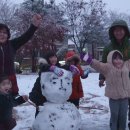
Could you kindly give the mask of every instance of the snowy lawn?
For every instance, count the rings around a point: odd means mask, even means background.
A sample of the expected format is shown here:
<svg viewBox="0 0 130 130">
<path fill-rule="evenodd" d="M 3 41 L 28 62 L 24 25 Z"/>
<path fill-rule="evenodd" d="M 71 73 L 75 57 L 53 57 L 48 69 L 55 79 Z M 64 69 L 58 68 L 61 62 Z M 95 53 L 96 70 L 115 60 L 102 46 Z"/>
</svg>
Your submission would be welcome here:
<svg viewBox="0 0 130 130">
<path fill-rule="evenodd" d="M 99 74 L 97 73 L 90 73 L 88 78 L 83 80 L 82 81 L 84 92 L 84 98 L 82 99 L 81 100 L 79 112 L 81 113 L 82 121 L 82 130 L 109 130 L 109 120 L 110 114 L 109 116 L 108 98 L 107 99 L 104 95 L 104 87 L 102 88 L 101 89 L 98 85 L 98 78 Z M 27 103 L 20 106 L 16 107 L 15 108 L 16 111 L 17 125 L 13 130 L 30 130 L 30 129 L 35 118 L 34 116 L 35 112 L 35 108 L 31 105 Z M 20 91 L 19 90 L 20 94 L 29 94 L 37 77 L 37 75 L 35 74 L 33 75 L 17 75 L 18 82 Z"/>
</svg>

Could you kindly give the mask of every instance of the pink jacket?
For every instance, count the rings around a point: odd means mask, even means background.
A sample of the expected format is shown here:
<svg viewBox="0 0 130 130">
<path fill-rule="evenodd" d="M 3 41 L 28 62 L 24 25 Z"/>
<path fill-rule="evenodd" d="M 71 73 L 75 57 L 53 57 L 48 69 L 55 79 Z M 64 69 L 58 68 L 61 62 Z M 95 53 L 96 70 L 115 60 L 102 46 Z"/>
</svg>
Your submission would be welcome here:
<svg viewBox="0 0 130 130">
<path fill-rule="evenodd" d="M 92 62 L 91 66 L 96 70 L 104 75 L 106 79 L 106 81 L 105 96 L 106 96 L 113 99 L 119 99 L 126 98 L 130 97 L 130 80 L 129 76 L 130 68 L 130 60 L 129 60 L 125 62 L 124 63 L 122 68 L 120 69 L 116 68 L 112 63 L 112 56 L 114 52 L 117 51 L 117 50 L 113 51 L 112 51 L 108 54 L 107 61 L 107 63 L 103 63 L 98 61 L 95 59 L 92 60 Z"/>
</svg>

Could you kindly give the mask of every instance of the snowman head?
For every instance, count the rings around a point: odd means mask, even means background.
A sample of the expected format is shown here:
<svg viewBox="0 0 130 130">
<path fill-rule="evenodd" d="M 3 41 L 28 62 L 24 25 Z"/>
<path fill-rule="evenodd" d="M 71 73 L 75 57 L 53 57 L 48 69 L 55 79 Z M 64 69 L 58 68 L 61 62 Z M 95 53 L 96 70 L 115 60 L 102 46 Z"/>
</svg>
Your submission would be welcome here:
<svg viewBox="0 0 130 130">
<path fill-rule="evenodd" d="M 69 71 L 65 71 L 67 70 L 62 69 L 64 73 L 63 75 L 59 77 L 55 74 L 52 72 L 43 72 L 41 73 L 41 77 L 40 82 L 41 80 L 41 86 L 42 94 L 46 97 L 47 101 L 55 103 L 64 103 L 70 96 L 72 92 L 72 73 Z"/>
</svg>

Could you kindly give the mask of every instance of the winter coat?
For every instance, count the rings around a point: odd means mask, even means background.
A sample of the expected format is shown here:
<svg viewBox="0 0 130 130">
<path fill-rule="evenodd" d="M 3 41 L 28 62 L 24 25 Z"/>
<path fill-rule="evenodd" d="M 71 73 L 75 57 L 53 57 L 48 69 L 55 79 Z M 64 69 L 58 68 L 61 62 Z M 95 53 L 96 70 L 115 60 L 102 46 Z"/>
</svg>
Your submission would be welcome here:
<svg viewBox="0 0 130 130">
<path fill-rule="evenodd" d="M 0 45 L 0 60 L 1 58 L 0 67 L 0 73 L 4 73 L 8 75 L 13 75 L 15 74 L 14 65 L 14 58 L 17 50 L 29 40 L 33 35 L 37 28 L 38 27 L 36 27 L 33 25 L 31 25 L 27 32 L 26 32 L 21 36 L 17 38 L 10 40 L 7 41 L 7 43 L 1 44 Z"/>
<path fill-rule="evenodd" d="M 109 29 L 109 35 L 111 42 L 105 47 L 103 51 L 102 62 L 105 63 L 107 62 L 107 55 L 108 55 L 110 51 L 115 50 L 119 50 L 123 55 L 124 60 L 126 60 L 130 59 L 130 44 L 129 35 L 129 31 L 128 26 L 126 22 L 122 20 L 118 20 L 114 22 L 113 22 L 110 28 Z M 114 27 L 117 27 L 115 26 L 120 26 L 124 28 L 126 31 L 126 35 L 124 39 L 122 44 L 120 45 L 118 44 L 114 37 L 113 32 Z M 99 79 L 99 80 L 104 79 L 106 78 L 104 76 L 100 74 Z"/>
<path fill-rule="evenodd" d="M 108 55 L 107 59 L 107 63 L 103 63 L 98 61 L 95 59 L 92 60 L 92 62 L 91 66 L 98 71 L 104 75 L 106 79 L 106 81 L 105 96 L 106 96 L 113 99 L 121 99 L 130 97 L 130 80 L 129 76 L 130 66 L 130 60 L 124 62 L 123 67 L 120 69 L 116 68 L 112 63 L 112 56 L 115 51 L 111 51 Z"/>
<path fill-rule="evenodd" d="M 25 102 L 23 98 L 22 97 L 22 96 L 17 97 L 19 98 L 15 98 L 10 94 L 4 94 L 0 93 L 0 126 L 3 127 L 1 126 L 5 124 L 10 125 L 14 125 L 10 123 L 15 123 L 14 119 L 12 119 L 12 111 L 13 107 L 21 104 Z"/>
<path fill-rule="evenodd" d="M 72 87 L 72 93 L 69 99 L 69 100 L 73 100 L 82 98 L 84 96 L 83 91 L 82 85 L 80 77 L 82 77 L 83 73 L 83 71 L 80 65 L 77 65 L 78 68 L 80 72 L 80 75 L 75 75 L 73 76 Z"/>
<path fill-rule="evenodd" d="M 34 82 L 34 87 L 33 87 L 31 92 L 29 94 L 29 99 L 33 102 L 38 106 L 43 105 L 44 102 L 46 102 L 46 99 L 42 94 L 40 80 L 40 75 L 36 80 L 35 84 Z"/>
<path fill-rule="evenodd" d="M 84 78 L 83 79 L 87 78 L 87 76 L 84 76 L 84 73 L 80 65 L 79 66 L 80 60 L 80 59 L 78 55 L 73 51 L 69 51 L 66 55 L 65 57 L 66 61 L 66 64 L 71 65 L 72 60 L 74 64 L 79 69 L 80 73 L 79 75 L 75 75 L 73 76 L 72 87 L 72 93 L 69 99 L 70 100 L 76 100 L 82 98 L 84 96 L 83 91 L 81 80 L 80 78 Z"/>
</svg>

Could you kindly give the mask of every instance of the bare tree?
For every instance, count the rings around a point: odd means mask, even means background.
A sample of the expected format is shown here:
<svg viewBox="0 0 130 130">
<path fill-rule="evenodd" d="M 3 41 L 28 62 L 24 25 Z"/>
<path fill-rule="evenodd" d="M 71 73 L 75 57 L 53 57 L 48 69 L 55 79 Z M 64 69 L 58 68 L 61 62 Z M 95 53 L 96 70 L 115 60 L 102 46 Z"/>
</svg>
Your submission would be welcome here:
<svg viewBox="0 0 130 130">
<path fill-rule="evenodd" d="M 70 34 L 70 36 L 72 40 L 75 44 L 80 54 L 82 52 L 83 48 L 87 46 L 87 44 L 92 44 L 92 42 L 97 41 L 97 43 L 103 42 L 102 38 L 104 33 L 101 33 L 101 31 L 105 30 L 103 24 L 103 18 L 106 12 L 104 8 L 105 6 L 105 4 L 101 1 L 103 0 L 90 0 L 87 2 L 86 2 L 83 0 L 78 0 L 80 1 L 74 0 L 66 0 L 61 4 L 61 8 L 65 10 L 66 17 L 68 18 L 68 22 Z"/>
<path fill-rule="evenodd" d="M 38 6 L 36 5 L 40 3 L 33 3 L 28 0 L 26 0 L 16 12 L 15 14 L 17 21 L 19 21 L 15 26 L 16 29 L 17 27 L 16 34 L 17 35 L 19 35 L 27 29 L 30 23 L 30 20 L 35 11 L 41 14 L 43 18 L 43 20 L 42 24 L 31 40 L 31 44 L 28 44 L 24 46 L 18 51 L 17 56 L 17 57 L 21 56 L 23 57 L 28 56 L 33 58 L 31 59 L 36 59 L 33 57 L 37 57 L 39 55 L 44 55 L 47 51 L 51 50 L 55 51 L 57 50 L 55 44 L 55 42 L 59 41 L 61 44 L 64 39 L 65 33 L 67 31 L 65 27 L 64 20 L 62 16 L 63 14 L 55 4 L 51 2 L 52 3 L 45 3 L 42 5 Z M 41 1 L 34 1 L 37 2 L 43 2 Z M 33 7 L 33 11 L 32 9 L 31 7 Z M 33 70 L 35 70 L 34 68 Z"/>
<path fill-rule="evenodd" d="M 0 0 L 0 22 L 1 22 L 11 27 L 13 23 L 12 21 L 14 20 L 14 14 L 16 10 L 16 6 L 14 4 L 10 4 L 12 3 L 8 0 Z"/>
</svg>

